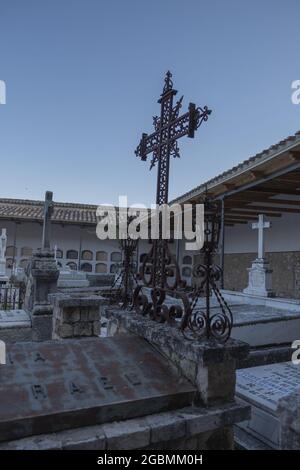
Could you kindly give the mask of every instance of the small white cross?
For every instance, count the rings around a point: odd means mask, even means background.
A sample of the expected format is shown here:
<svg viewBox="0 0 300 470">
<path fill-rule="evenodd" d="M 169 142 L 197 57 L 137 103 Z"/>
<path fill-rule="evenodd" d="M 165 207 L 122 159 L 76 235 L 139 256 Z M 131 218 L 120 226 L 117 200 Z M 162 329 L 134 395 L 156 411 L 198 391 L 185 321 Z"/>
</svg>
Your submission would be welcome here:
<svg viewBox="0 0 300 470">
<path fill-rule="evenodd" d="M 263 214 L 259 214 L 258 217 L 258 222 L 254 223 L 252 223 L 252 229 L 258 229 L 258 258 L 263 260 L 264 256 L 264 229 L 270 228 L 271 227 L 271 223 L 267 221 L 266 222 Z"/>
</svg>

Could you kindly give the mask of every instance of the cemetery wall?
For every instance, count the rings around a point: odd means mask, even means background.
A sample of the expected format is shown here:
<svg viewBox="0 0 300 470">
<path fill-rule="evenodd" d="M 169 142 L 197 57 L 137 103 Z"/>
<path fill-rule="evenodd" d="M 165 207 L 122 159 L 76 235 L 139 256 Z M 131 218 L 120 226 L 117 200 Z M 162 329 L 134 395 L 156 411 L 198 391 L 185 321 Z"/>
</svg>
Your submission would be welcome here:
<svg viewBox="0 0 300 470">
<path fill-rule="evenodd" d="M 300 227 L 300 216 L 297 214 L 286 214 L 279 218 L 270 218 L 266 217 L 266 220 L 271 221 L 271 227 L 264 230 L 265 251 L 268 252 L 300 251 L 299 235 Z M 258 247 L 258 231 L 251 228 L 251 221 L 247 224 L 237 224 L 232 227 L 226 226 L 225 235 L 225 253 L 234 253 L 238 254 L 243 253 L 252 253 L 256 255 Z"/>
<path fill-rule="evenodd" d="M 271 252 L 266 254 L 266 259 L 270 262 L 270 266 L 273 270 L 272 277 L 272 288 L 275 292 L 276 296 L 292 298 L 300 298 L 300 251 L 289 251 L 285 252 Z M 225 254 L 224 261 L 224 270 L 225 274 L 224 279 L 224 288 L 230 290 L 241 291 L 248 286 L 248 273 L 247 268 L 250 268 L 253 260 L 253 253 L 234 253 L 232 254 Z"/>
</svg>

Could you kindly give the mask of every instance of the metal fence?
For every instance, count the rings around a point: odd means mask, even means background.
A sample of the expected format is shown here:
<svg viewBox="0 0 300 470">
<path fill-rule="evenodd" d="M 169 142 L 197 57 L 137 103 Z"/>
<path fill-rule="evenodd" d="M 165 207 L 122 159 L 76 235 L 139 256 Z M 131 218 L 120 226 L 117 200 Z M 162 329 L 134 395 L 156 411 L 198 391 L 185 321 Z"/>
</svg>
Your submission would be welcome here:
<svg viewBox="0 0 300 470">
<path fill-rule="evenodd" d="M 8 310 L 21 309 L 23 306 L 24 299 L 25 293 L 23 288 L 21 287 L 9 286 L 3 286 L 5 287 L 0 287 L 0 310 Z"/>
</svg>

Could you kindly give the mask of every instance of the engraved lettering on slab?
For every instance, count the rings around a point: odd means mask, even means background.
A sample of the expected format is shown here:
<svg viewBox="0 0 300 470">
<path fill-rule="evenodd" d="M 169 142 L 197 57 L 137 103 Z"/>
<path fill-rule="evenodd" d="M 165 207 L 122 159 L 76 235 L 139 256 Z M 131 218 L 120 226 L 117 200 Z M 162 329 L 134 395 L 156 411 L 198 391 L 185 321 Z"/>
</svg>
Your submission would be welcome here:
<svg viewBox="0 0 300 470">
<path fill-rule="evenodd" d="M 125 377 L 133 386 L 141 385 L 141 383 L 142 383 L 140 379 L 136 373 L 127 373 L 126 372 Z"/>
<path fill-rule="evenodd" d="M 72 381 L 72 382 L 69 383 L 69 386 L 70 392 L 72 395 L 84 393 L 84 390 L 77 384 Z"/>
<path fill-rule="evenodd" d="M 37 362 L 45 362 L 46 360 L 42 355 L 40 352 L 36 352 L 35 354 L 34 361 Z"/>
<path fill-rule="evenodd" d="M 32 386 L 32 390 L 33 394 L 36 399 L 43 399 L 47 398 L 47 394 L 46 390 L 44 386 L 40 384 L 35 384 L 33 385 Z"/>
<path fill-rule="evenodd" d="M 109 378 L 105 376 L 101 376 L 99 380 L 101 384 L 105 390 L 114 390 L 114 387 Z"/>
</svg>

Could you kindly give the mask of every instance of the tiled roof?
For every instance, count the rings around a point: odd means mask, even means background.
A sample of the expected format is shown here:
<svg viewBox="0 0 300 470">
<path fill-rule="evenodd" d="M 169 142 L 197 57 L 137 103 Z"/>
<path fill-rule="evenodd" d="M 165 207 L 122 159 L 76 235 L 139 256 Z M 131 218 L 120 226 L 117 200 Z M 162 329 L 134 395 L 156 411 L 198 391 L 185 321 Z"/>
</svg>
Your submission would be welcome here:
<svg viewBox="0 0 300 470">
<path fill-rule="evenodd" d="M 194 188 L 173 200 L 172 203 L 181 203 L 190 198 L 202 193 L 206 190 L 223 183 L 245 171 L 253 169 L 258 165 L 263 163 L 268 160 L 273 158 L 285 151 L 287 151 L 300 144 L 300 130 L 293 135 L 289 136 L 286 138 L 255 155 L 226 171 Z"/>
<path fill-rule="evenodd" d="M 0 219 L 29 220 L 43 220 L 44 201 L 11 199 L 0 198 Z M 96 211 L 98 206 L 85 204 L 67 203 L 54 202 L 54 209 L 52 217 L 53 222 L 84 224 L 97 224 Z"/>
</svg>

